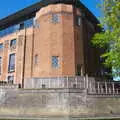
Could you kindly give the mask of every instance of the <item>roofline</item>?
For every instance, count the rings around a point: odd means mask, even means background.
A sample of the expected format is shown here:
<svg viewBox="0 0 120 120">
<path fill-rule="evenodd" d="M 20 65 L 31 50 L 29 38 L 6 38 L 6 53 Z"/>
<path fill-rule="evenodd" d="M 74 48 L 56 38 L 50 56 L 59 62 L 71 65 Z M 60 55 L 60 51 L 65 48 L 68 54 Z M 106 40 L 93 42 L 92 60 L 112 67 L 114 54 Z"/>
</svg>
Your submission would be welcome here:
<svg viewBox="0 0 120 120">
<path fill-rule="evenodd" d="M 75 1 L 73 0 L 43 0 L 41 1 L 36 3 L 17 12 L 2 19 L 0 19 L 0 30 L 4 29 L 10 26 L 18 23 L 22 21 L 23 20 L 28 19 L 35 16 L 35 13 L 43 7 L 44 7 L 50 4 L 56 4 L 61 3 L 66 4 L 74 4 L 73 2 Z M 98 20 L 88 8 L 79 1 L 78 0 L 76 6 L 80 8 L 83 12 L 85 12 L 86 17 L 90 19 L 93 23 L 98 24 L 99 22 Z"/>
</svg>

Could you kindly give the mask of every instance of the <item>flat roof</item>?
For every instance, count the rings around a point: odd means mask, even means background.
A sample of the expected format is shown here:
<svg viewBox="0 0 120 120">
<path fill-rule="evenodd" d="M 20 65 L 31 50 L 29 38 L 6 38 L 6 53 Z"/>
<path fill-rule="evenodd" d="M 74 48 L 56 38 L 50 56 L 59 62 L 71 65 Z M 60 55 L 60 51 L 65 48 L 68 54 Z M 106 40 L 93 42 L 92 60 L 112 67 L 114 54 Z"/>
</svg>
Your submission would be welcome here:
<svg viewBox="0 0 120 120">
<path fill-rule="evenodd" d="M 23 9 L 17 12 L 2 19 L 0 19 L 0 30 L 4 29 L 15 24 L 21 23 L 20 22 L 28 19 L 35 16 L 35 13 L 43 7 L 44 7 L 50 4 L 56 4 L 60 3 L 67 4 L 73 4 L 71 5 L 75 4 L 77 8 L 79 8 L 85 13 L 85 17 L 89 19 L 92 23 L 96 25 L 97 24 L 99 23 L 98 19 L 94 16 L 92 12 L 79 1 L 77 0 L 76 1 L 76 3 L 73 2 L 76 0 L 43 0 L 39 2 L 37 2 L 37 3 Z"/>
</svg>

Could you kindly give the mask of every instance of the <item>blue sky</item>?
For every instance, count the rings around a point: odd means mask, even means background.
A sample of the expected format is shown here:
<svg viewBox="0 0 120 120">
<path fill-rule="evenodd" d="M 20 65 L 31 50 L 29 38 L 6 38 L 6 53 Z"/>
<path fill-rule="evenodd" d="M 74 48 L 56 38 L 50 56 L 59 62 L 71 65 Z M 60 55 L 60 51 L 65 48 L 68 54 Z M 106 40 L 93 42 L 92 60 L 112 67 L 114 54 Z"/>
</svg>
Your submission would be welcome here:
<svg viewBox="0 0 120 120">
<path fill-rule="evenodd" d="M 40 1 L 41 0 L 0 0 L 0 19 L 5 17 L 19 10 L 21 10 L 21 9 L 26 7 L 30 5 Z M 100 16 L 100 12 L 98 8 L 96 8 L 96 6 L 99 2 L 99 0 L 81 0 L 95 15 L 95 16 L 99 17 Z"/>
</svg>

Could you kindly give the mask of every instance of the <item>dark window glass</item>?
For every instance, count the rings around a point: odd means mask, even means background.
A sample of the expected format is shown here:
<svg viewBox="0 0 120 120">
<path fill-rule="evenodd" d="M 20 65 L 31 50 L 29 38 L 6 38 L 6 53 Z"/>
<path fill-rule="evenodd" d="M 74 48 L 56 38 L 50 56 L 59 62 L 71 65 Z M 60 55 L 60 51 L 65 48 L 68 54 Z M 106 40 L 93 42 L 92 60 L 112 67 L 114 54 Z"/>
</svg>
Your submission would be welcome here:
<svg viewBox="0 0 120 120">
<path fill-rule="evenodd" d="M 29 28 L 29 27 L 33 26 L 34 18 L 30 18 L 32 19 L 29 19 L 25 21 L 24 20 L 24 24 L 25 28 Z"/>
<path fill-rule="evenodd" d="M 9 72 L 14 72 L 15 70 L 15 54 L 11 54 L 9 57 Z"/>
<path fill-rule="evenodd" d="M 24 29 L 24 23 L 20 23 L 20 30 Z"/>
<path fill-rule="evenodd" d="M 2 37 L 15 32 L 19 30 L 26 28 L 24 27 L 28 28 L 32 26 L 33 26 L 33 22 L 34 18 L 29 18 L 31 19 L 26 20 L 21 23 L 11 26 L 0 31 L 0 37 Z"/>
<path fill-rule="evenodd" d="M 3 44 L 1 42 L 0 46 L 0 50 L 3 49 Z"/>
<path fill-rule="evenodd" d="M 77 16 L 76 24 L 79 26 L 81 25 L 81 17 Z"/>
<path fill-rule="evenodd" d="M 10 47 L 16 46 L 16 39 L 12 39 L 14 40 L 11 40 L 10 45 Z"/>
<path fill-rule="evenodd" d="M 39 28 L 40 26 L 39 22 L 36 20 L 34 20 L 34 26 L 35 28 Z"/>
<path fill-rule="evenodd" d="M 2 57 L 0 57 L 0 76 L 2 73 Z"/>
<path fill-rule="evenodd" d="M 57 56 L 52 56 L 52 67 L 54 68 L 58 68 L 59 66 L 59 57 Z"/>
<path fill-rule="evenodd" d="M 35 59 L 34 64 L 38 64 L 38 55 L 35 55 Z"/>
</svg>

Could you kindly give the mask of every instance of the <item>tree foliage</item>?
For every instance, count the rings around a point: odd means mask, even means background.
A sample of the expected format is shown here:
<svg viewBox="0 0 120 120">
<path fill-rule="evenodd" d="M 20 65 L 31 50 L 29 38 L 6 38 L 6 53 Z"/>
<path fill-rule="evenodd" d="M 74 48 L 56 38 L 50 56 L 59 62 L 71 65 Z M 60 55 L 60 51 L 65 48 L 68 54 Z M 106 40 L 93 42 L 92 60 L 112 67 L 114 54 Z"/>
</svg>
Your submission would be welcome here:
<svg viewBox="0 0 120 120">
<path fill-rule="evenodd" d="M 101 19 L 101 24 L 98 25 L 102 28 L 104 28 L 101 32 L 96 34 L 94 35 L 96 36 L 94 36 L 92 41 L 94 45 L 99 47 L 101 48 L 105 48 L 105 53 L 100 56 L 106 59 L 105 60 L 104 64 L 108 67 L 109 67 L 113 68 L 114 72 L 114 75 L 120 76 L 120 1 L 118 0 L 104 0 L 102 5 L 101 3 L 101 7 L 102 6 L 104 5 L 103 10 L 102 8 L 104 15 Z"/>
</svg>

